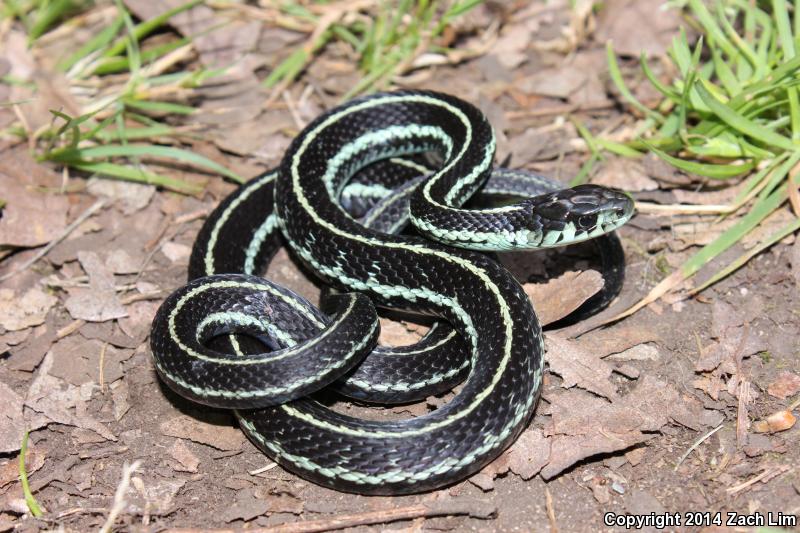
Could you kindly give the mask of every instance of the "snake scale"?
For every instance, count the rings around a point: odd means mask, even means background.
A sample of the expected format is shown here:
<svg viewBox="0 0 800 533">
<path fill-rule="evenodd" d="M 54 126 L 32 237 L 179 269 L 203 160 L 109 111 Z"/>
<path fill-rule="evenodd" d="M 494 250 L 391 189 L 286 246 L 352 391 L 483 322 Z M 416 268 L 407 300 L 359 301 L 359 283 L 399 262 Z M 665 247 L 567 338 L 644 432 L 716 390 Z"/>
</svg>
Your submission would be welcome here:
<svg viewBox="0 0 800 533">
<path fill-rule="evenodd" d="M 626 193 L 590 184 L 567 189 L 525 171 L 492 170 L 496 139 L 487 120 L 475 107 L 451 95 L 422 91 L 377 93 L 348 102 L 319 116 L 293 140 L 279 167 L 244 184 L 216 208 L 198 235 L 190 262 L 189 283 L 168 297 L 155 316 L 151 337 L 154 364 L 161 379 L 179 394 L 205 405 L 235 409 L 243 430 L 256 445 L 279 464 L 305 478 L 338 490 L 369 494 L 404 494 L 430 490 L 464 479 L 497 457 L 522 431 L 535 410 L 545 364 L 541 328 L 522 286 L 488 252 L 561 246 L 608 234 L 633 216 L 633 202 Z M 364 420 L 329 409 L 315 393 L 325 388 L 364 402 L 412 402 L 461 384 L 453 400 L 425 415 L 403 420 Z M 323 312 L 292 292 L 258 276 L 281 244 L 281 237 L 299 259 L 334 289 L 325 299 Z M 379 328 L 375 306 L 433 316 L 437 322 L 416 345 L 401 347 L 376 346 Z M 528 196 L 508 205 L 475 209 L 463 207 L 482 188 L 489 193 Z"/>
</svg>

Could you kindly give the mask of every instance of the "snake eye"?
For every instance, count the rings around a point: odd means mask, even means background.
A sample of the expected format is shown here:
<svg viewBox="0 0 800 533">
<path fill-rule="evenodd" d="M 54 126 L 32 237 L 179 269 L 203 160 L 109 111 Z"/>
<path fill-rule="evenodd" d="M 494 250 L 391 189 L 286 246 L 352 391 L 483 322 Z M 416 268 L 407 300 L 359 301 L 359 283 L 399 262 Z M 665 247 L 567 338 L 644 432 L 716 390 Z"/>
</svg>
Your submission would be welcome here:
<svg viewBox="0 0 800 533">
<path fill-rule="evenodd" d="M 594 226 L 595 222 L 594 217 L 585 215 L 578 217 L 577 224 L 580 229 L 588 229 Z"/>
</svg>

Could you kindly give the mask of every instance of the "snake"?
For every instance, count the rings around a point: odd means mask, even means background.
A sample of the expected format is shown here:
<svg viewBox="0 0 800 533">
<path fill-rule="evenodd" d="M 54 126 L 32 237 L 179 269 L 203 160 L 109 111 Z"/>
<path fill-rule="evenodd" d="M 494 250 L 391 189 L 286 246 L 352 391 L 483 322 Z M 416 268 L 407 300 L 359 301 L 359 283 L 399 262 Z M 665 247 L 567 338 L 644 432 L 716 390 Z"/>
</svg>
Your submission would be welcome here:
<svg viewBox="0 0 800 533">
<path fill-rule="evenodd" d="M 543 333 L 531 303 L 518 281 L 494 258 L 494 252 L 557 247 L 608 235 L 634 216 L 634 204 L 628 193 L 590 183 L 567 188 L 525 172 L 492 168 L 497 141 L 488 120 L 474 105 L 449 94 L 405 89 L 357 98 L 322 113 L 294 138 L 277 168 L 255 177 L 222 201 L 204 223 L 191 253 L 188 283 L 171 294 L 156 312 L 150 336 L 154 367 L 161 380 L 180 395 L 207 406 L 233 409 L 246 436 L 275 462 L 309 481 L 340 491 L 380 495 L 412 494 L 440 488 L 467 478 L 499 456 L 518 437 L 532 417 L 541 391 L 544 362 Z M 457 387 L 453 399 L 425 415 L 399 420 L 371 420 L 346 414 L 329 406 L 328 390 L 364 402 L 404 403 Z M 284 241 L 298 260 L 332 288 L 319 309 L 292 291 L 259 276 Z M 376 345 L 380 329 L 376 307 L 434 317 L 433 328 L 415 345 L 394 347 Z M 467 202 L 484 188 L 491 193 L 522 197 L 511 203 L 476 208 Z"/>
</svg>

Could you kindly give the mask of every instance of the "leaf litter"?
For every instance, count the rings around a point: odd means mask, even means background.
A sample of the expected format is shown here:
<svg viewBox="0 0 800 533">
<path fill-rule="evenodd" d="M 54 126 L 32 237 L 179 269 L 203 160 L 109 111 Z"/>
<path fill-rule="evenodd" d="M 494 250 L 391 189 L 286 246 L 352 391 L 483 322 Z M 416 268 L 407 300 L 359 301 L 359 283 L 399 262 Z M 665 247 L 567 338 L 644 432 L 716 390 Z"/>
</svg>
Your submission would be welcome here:
<svg viewBox="0 0 800 533">
<path fill-rule="evenodd" d="M 203 215 L 233 187 L 212 179 L 207 196 L 185 201 L 145 185 L 91 178 L 84 192 L 69 186 L 61 194 L 62 177 L 33 161 L 24 149 L 0 147 L 0 179 L 11 178 L 0 228 L 0 245 L 26 248 L 47 243 L 95 197 L 109 198 L 114 205 L 96 214 L 50 252 L 36 270 L 1 288 L 8 304 L 0 316 L 3 365 L 0 369 L 2 472 L 13 469 L 23 430 L 34 430 L 27 463 L 38 496 L 52 509 L 65 510 L 55 502 L 85 505 L 87 489 L 110 508 L 121 462 L 145 457 L 142 469 L 132 474 L 125 511 L 142 522 L 161 515 L 192 525 L 193 501 L 209 502 L 204 524 L 263 525 L 357 508 L 371 510 L 400 505 L 401 499 L 335 496 L 276 468 L 251 476 L 264 462 L 226 413 L 208 415 L 161 392 L 143 345 L 160 298 L 145 298 L 184 283 L 186 256 Z M 698 445 L 679 468 L 711 494 L 765 491 L 783 482 L 780 467 L 760 462 L 772 452 L 791 455 L 790 443 L 797 429 L 789 402 L 797 392 L 797 366 L 776 373 L 765 352 L 785 363 L 787 355 L 763 340 L 763 326 L 753 321 L 757 308 L 737 305 L 729 294 L 737 285 L 706 293 L 711 304 L 687 300 L 683 318 L 666 307 L 661 316 L 639 317 L 572 338 L 569 330 L 547 333 L 549 369 L 536 418 L 513 446 L 465 485 L 424 497 L 453 502 L 478 491 L 486 501 L 500 502 L 494 527 L 512 527 L 515 508 L 529 508 L 529 500 L 498 495 L 548 480 L 561 528 L 581 530 L 593 512 L 621 502 L 628 511 L 672 510 L 659 486 L 684 488 L 685 481 L 664 474 L 697 437 L 724 423 L 723 429 Z M 484 58 L 456 69 L 440 68 L 426 86 L 446 89 L 485 105 L 502 125 L 508 146 L 500 146 L 517 164 L 568 180 L 586 157 L 586 144 L 559 114 L 565 109 L 595 109 L 581 116 L 595 133 L 617 120 L 605 87 L 602 56 L 560 3 L 544 11 L 532 5 L 511 16 Z M 210 66 L 224 57 L 238 57 L 235 72 L 200 94 L 199 121 L 209 134 L 192 149 L 253 167 L 276 163 L 298 126 L 347 90 L 354 68 L 335 46 L 310 68 L 307 79 L 319 86 L 291 87 L 277 105 L 263 110 L 264 93 L 251 84 L 272 57 L 260 52 L 268 47 L 287 48 L 295 33 L 246 21 L 208 33 L 210 46 L 198 47 L 200 61 Z M 665 193 L 681 203 L 718 203 L 732 199 L 733 191 L 683 190 L 699 182 L 648 156 L 639 163 L 611 157 L 591 178 L 656 197 Z M 648 252 L 634 249 L 667 233 L 667 264 L 680 264 L 676 253 L 712 238 L 700 232 L 702 218 L 640 218 L 622 232 L 630 267 L 626 288 L 642 292 L 655 270 Z M 629 30 L 631 21 L 653 10 L 652 1 L 616 2 L 600 19 L 576 9 L 583 22 L 600 24 L 600 35 L 612 37 L 620 51 L 662 46 L 674 19 L 666 16 Z M 566 316 L 599 289 L 602 280 L 583 263 L 542 285 L 521 279 L 545 325 Z M 50 119 L 46 106 L 71 105 L 53 77 L 43 80 L 43 101 L 24 109 L 34 124 Z M 319 293 L 282 252 L 269 272 L 313 299 Z M 382 319 L 383 343 L 414 343 L 426 327 Z M 449 400 L 447 394 L 415 406 L 372 412 L 377 418 L 423 414 Z M 48 206 L 36 218 L 41 228 L 8 216 L 25 203 Z M 10 511 L 16 518 L 27 511 L 14 480 L 0 487 L 0 499 L 15 493 Z M 470 519 L 453 517 L 428 522 L 446 529 L 477 527 Z M 37 64 L 23 44 L 12 72 L 23 73 Z M 797 240 L 781 261 L 792 263 L 794 289 L 800 284 Z M 100 526 L 103 517 L 89 514 L 70 523 Z M 791 322 L 779 308 L 770 318 L 793 332 Z M 198 27 L 172 21 L 178 33 L 188 37 Z M 215 10 L 204 7 L 210 27 L 221 22 Z M 533 511 L 538 528 L 549 525 L 547 515 Z M 201 215 L 178 226 L 173 221 L 193 211 Z M 747 278 L 751 291 L 770 291 L 769 287 Z M 643 37 L 649 24 L 658 26 L 656 40 Z M 764 231 L 786 222 L 785 215 L 777 215 Z M 547 259 L 536 274 L 552 272 Z M 129 0 L 132 10 L 152 8 Z M 703 498 L 689 487 L 687 500 Z M 687 315 L 699 328 L 687 328 Z M 558 50 L 573 50 L 568 60 Z M 781 303 L 780 292 L 767 292 Z M 570 493 L 558 494 L 562 483 Z"/>
</svg>

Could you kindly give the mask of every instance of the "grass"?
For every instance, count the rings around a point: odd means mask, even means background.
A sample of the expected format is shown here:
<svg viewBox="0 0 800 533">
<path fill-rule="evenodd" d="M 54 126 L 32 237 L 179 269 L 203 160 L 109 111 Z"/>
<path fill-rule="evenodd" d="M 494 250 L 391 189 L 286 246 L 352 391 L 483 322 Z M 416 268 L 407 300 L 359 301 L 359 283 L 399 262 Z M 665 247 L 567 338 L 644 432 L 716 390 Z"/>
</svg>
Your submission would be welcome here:
<svg viewBox="0 0 800 533">
<path fill-rule="evenodd" d="M 6 0 L 0 7 L 0 19 L 16 19 L 27 34 L 30 47 L 36 48 L 47 35 L 83 25 L 93 9 L 116 8 L 111 20 L 94 30 L 94 36 L 56 63 L 73 92 L 82 93 L 80 113 L 74 117 L 62 110 L 52 110 L 53 119 L 49 125 L 32 132 L 23 119 L 12 127 L 11 133 L 26 139 L 33 148 L 37 159 L 98 176 L 152 184 L 181 193 L 194 194 L 203 191 L 201 186 L 171 177 L 161 169 L 179 163 L 242 183 L 242 177 L 214 162 L 180 147 L 191 129 L 174 126 L 198 111 L 190 95 L 208 79 L 223 72 L 184 67 L 195 63 L 191 37 L 179 37 L 163 30 L 171 18 L 206 1 L 191 0 L 148 20 L 136 22 L 121 1 L 93 3 L 87 0 Z M 272 88 L 275 96 L 295 81 L 325 47 L 336 42 L 349 47 L 363 77 L 343 98 L 385 86 L 396 76 L 414 68 L 414 60 L 426 52 L 449 53 L 438 41 L 455 20 L 479 4 L 483 0 L 455 0 L 444 2 L 425 0 L 360 0 L 334 3 L 316 0 L 303 3 L 288 1 L 263 8 L 278 10 L 268 18 L 272 23 L 309 33 L 306 43 L 294 50 L 264 78 L 264 85 Z M 212 4 L 214 9 L 243 8 L 220 0 Z M 7 83 L 26 84 L 24 80 L 2 79 Z"/>
<path fill-rule="evenodd" d="M 25 500 L 29 510 L 34 517 L 40 517 L 44 514 L 30 490 L 25 463 L 25 459 L 27 451 L 27 444 L 29 435 L 27 431 L 23 434 L 18 464 L 19 462 L 19 475 Z"/>
<path fill-rule="evenodd" d="M 662 96 L 660 104 L 652 109 L 639 102 L 626 86 L 611 43 L 607 49 L 610 75 L 621 95 L 642 117 L 640 137 L 624 144 L 625 154 L 618 150 L 619 143 L 599 147 L 597 142 L 590 144 L 593 154 L 609 151 L 638 157 L 649 151 L 680 170 L 716 181 L 743 183 L 741 190 L 729 206 L 719 206 L 718 217 L 739 216 L 737 222 L 654 287 L 644 299 L 616 318 L 629 315 L 674 289 L 756 228 L 770 215 L 790 201 L 796 214 L 800 218 L 800 200 L 797 192 L 800 163 L 800 96 L 798 92 L 800 61 L 800 10 L 794 10 L 791 18 L 786 0 L 756 3 L 745 0 L 717 0 L 709 5 L 701 0 L 687 0 L 678 6 L 686 9 L 688 21 L 701 36 L 692 47 L 683 31 L 673 41 L 668 53 L 676 77 L 668 85 L 654 74 L 644 54 L 639 60 L 642 74 Z M 715 283 L 745 264 L 749 259 L 800 228 L 800 222 L 796 219 L 761 240 L 757 246 L 714 273 L 692 293 L 698 292 Z"/>
<path fill-rule="evenodd" d="M 445 54 L 451 50 L 435 43 L 454 21 L 480 4 L 484 0 L 457 0 L 446 2 L 427 0 L 401 0 L 380 2 L 367 0 L 360 2 L 347 2 L 326 6 L 327 2 L 316 2 L 309 7 L 291 1 L 281 4 L 282 14 L 296 19 L 295 28 L 308 24 L 312 28 L 305 44 L 295 50 L 264 79 L 264 86 L 280 90 L 292 82 L 314 59 L 321 49 L 334 42 L 342 43 L 349 48 L 352 56 L 356 58 L 361 75 L 361 80 L 344 95 L 343 100 L 385 86 L 395 76 L 403 74 L 413 68 L 415 59 L 429 51 Z"/>
<path fill-rule="evenodd" d="M 70 85 L 83 92 L 80 115 L 72 116 L 61 110 L 51 110 L 53 118 L 49 125 L 32 132 L 19 122 L 11 132 L 27 139 L 32 145 L 37 159 L 99 176 L 151 184 L 182 193 L 193 194 L 202 191 L 201 186 L 171 177 L 152 167 L 177 164 L 190 166 L 240 182 L 245 180 L 228 169 L 206 158 L 178 146 L 187 136 L 186 129 L 170 125 L 168 119 L 195 114 L 196 108 L 184 102 L 186 96 L 217 72 L 182 67 L 192 55 L 190 39 L 173 38 L 152 46 L 146 40 L 167 23 L 170 18 L 199 4 L 202 0 L 191 0 L 154 18 L 136 23 L 121 1 L 116 0 L 116 16 L 76 51 L 60 60 L 57 67 Z M 17 18 L 26 30 L 32 47 L 50 30 L 54 31 L 65 25 L 78 25 L 89 6 L 86 2 L 51 0 L 9 2 L 3 15 Z"/>
</svg>

